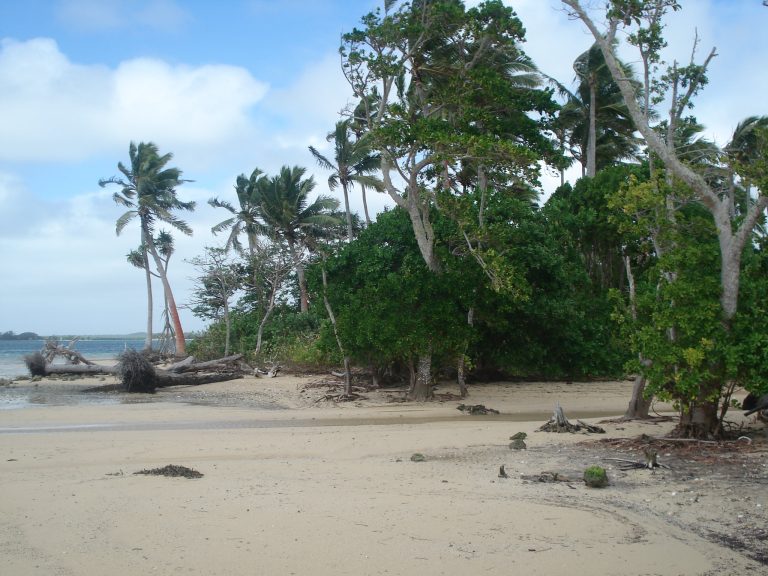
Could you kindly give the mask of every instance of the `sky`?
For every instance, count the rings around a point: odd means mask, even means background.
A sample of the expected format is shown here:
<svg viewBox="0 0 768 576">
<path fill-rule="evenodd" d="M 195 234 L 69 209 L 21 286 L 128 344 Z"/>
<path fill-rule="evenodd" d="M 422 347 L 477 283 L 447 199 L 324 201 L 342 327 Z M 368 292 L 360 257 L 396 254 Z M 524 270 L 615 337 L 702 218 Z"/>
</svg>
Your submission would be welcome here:
<svg viewBox="0 0 768 576">
<path fill-rule="evenodd" d="M 175 233 L 176 247 L 169 274 L 177 303 L 188 303 L 195 270 L 187 261 L 201 254 L 205 246 L 220 246 L 226 238 L 209 232 L 227 214 L 206 204 L 212 196 L 236 202 L 233 189 L 236 176 L 259 168 L 273 175 L 284 165 L 304 165 L 317 181 L 316 193 L 327 194 L 327 173 L 316 166 L 307 146 L 332 154 L 325 138 L 352 97 L 340 70 L 338 50 L 340 35 L 350 30 L 382 0 L 0 0 L 0 330 L 54 335 L 123 334 L 145 329 L 146 294 L 143 272 L 128 265 L 124 256 L 138 245 L 138 227 L 130 225 L 117 237 L 114 222 L 125 210 L 112 201 L 113 190 L 98 187 L 98 180 L 118 174 L 117 162 L 127 162 L 129 142 L 154 141 L 190 181 L 177 189 L 181 200 L 198 202 L 196 211 L 183 216 L 195 232 L 191 238 Z M 768 57 L 768 10 L 760 0 L 681 0 L 684 9 L 668 19 L 666 59 L 689 62 L 694 35 L 698 33 L 700 57 L 716 45 L 718 54 L 710 67 L 710 84 L 696 101 L 695 114 L 707 127 L 705 135 L 723 145 L 741 118 L 767 112 L 768 77 L 764 67 Z M 570 20 L 557 0 L 505 0 L 517 13 L 528 31 L 524 48 L 542 71 L 568 85 L 573 79 L 572 61 L 592 43 L 581 22 Z M 204 329 L 205 323 L 183 307 L 180 311 L 185 332 Z M 393 204 L 384 194 L 369 193 L 369 205 L 375 212 Z M 559 178 L 546 171 L 542 180 L 542 197 L 554 189 Z M 362 201 L 353 193 L 352 210 L 362 213 Z M 626 51 L 624 59 L 632 63 L 637 57 Z"/>
</svg>

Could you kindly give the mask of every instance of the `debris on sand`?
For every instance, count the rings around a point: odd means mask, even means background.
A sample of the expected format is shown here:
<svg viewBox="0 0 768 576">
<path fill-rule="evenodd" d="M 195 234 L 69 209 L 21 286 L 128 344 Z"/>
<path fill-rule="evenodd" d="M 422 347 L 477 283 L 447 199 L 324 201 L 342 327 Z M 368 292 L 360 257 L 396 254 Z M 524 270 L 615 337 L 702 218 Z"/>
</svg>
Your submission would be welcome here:
<svg viewBox="0 0 768 576">
<path fill-rule="evenodd" d="M 182 477 L 191 479 L 203 477 L 203 474 L 193 469 L 184 466 L 174 465 L 167 465 L 161 468 L 147 469 L 135 472 L 134 475 L 151 475 L 171 477 Z"/>
<path fill-rule="evenodd" d="M 469 405 L 461 404 L 456 408 L 460 411 L 469 413 L 471 415 L 480 415 L 495 414 L 499 414 L 499 411 L 491 408 L 488 408 L 481 404 L 475 405 Z"/>
</svg>

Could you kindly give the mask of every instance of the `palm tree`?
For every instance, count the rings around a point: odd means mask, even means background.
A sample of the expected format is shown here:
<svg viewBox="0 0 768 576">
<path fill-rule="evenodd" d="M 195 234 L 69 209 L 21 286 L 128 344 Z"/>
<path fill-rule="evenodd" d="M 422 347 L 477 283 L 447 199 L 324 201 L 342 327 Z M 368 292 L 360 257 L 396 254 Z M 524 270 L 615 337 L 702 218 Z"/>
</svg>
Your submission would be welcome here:
<svg viewBox="0 0 768 576">
<path fill-rule="evenodd" d="M 175 330 L 176 355 L 184 355 L 186 350 L 184 335 L 174 298 L 161 255 L 155 241 L 154 232 L 155 225 L 158 221 L 167 223 L 189 236 L 192 232 L 188 224 L 174 215 L 173 210 L 194 210 L 195 202 L 183 202 L 178 199 L 175 188 L 189 180 L 182 180 L 180 169 L 165 167 L 172 160 L 172 154 L 159 155 L 157 146 L 153 143 L 131 143 L 129 147 L 130 166 L 126 166 L 120 161 L 117 166 L 123 177 L 116 176 L 100 180 L 99 185 L 104 187 L 108 184 L 116 184 L 122 188 L 112 196 L 117 204 L 130 208 L 116 221 L 116 232 L 118 236 L 130 221 L 138 216 L 141 230 L 141 248 L 149 287 L 151 283 L 148 259 L 152 257 L 157 272 L 162 282 L 172 325 Z M 152 325 L 148 324 L 148 334 Z"/>
<path fill-rule="evenodd" d="M 167 273 L 170 258 L 174 251 L 173 238 L 169 232 L 161 230 L 154 240 L 159 253 L 162 257 L 164 269 Z M 159 278 L 160 275 L 149 270 L 146 245 L 142 244 L 136 249 L 130 251 L 126 256 L 128 263 L 137 268 L 144 270 L 147 277 L 153 276 Z M 153 310 L 152 285 L 151 281 L 147 283 L 148 297 L 148 328 L 145 341 L 145 349 L 150 350 L 153 344 L 152 324 Z M 167 298 L 164 298 L 164 327 L 159 348 L 161 355 L 166 350 L 168 337 L 174 333 L 170 324 Z"/>
<path fill-rule="evenodd" d="M 630 158 L 636 155 L 638 147 L 637 139 L 633 136 L 635 129 L 621 98 L 621 94 L 608 69 L 601 51 L 596 43 L 576 58 L 573 65 L 578 85 L 574 94 L 560 85 L 560 89 L 567 97 L 567 101 L 560 113 L 560 121 L 570 132 L 571 149 L 578 149 L 577 157 L 582 165 L 583 174 L 593 178 L 599 169 L 623 158 Z M 627 75 L 631 78 L 633 73 L 630 66 L 622 64 Z"/>
<path fill-rule="evenodd" d="M 310 151 L 321 167 L 333 171 L 328 180 L 329 190 L 335 190 L 340 184 L 343 192 L 347 223 L 347 237 L 350 242 L 353 237 L 352 217 L 349 204 L 349 190 L 356 183 L 361 186 L 364 211 L 367 225 L 371 222 L 368 211 L 366 195 L 366 187 L 378 190 L 383 190 L 383 182 L 370 175 L 379 169 L 381 159 L 379 154 L 373 154 L 370 134 L 365 134 L 354 140 L 350 139 L 351 121 L 348 119 L 337 122 L 335 130 L 327 135 L 327 141 L 334 143 L 334 162 L 328 159 L 312 146 L 308 146 Z"/>
<path fill-rule="evenodd" d="M 265 235 L 286 241 L 298 279 L 300 292 L 300 308 L 302 312 L 308 311 L 308 298 L 302 258 L 302 254 L 310 238 L 324 235 L 324 229 L 338 224 L 339 220 L 328 213 L 338 208 L 339 201 L 329 196 L 320 196 L 310 204 L 307 197 L 316 185 L 312 177 L 304 179 L 306 168 L 282 166 L 280 174 L 270 179 L 260 179 L 257 188 L 257 194 L 260 218 L 263 223 L 262 231 Z"/>
<path fill-rule="evenodd" d="M 246 234 L 250 256 L 253 257 L 258 247 L 258 236 L 259 230 L 262 225 L 259 220 L 258 188 L 260 180 L 268 180 L 261 170 L 256 167 L 248 178 L 243 174 L 239 175 L 236 180 L 235 189 L 239 206 L 239 210 L 229 202 L 213 198 L 207 202 L 214 208 L 223 208 L 232 214 L 232 216 L 213 226 L 211 230 L 214 235 L 229 229 L 230 233 L 225 246 L 226 249 L 233 248 L 239 252 L 243 251 L 239 238 L 242 233 Z"/>
</svg>

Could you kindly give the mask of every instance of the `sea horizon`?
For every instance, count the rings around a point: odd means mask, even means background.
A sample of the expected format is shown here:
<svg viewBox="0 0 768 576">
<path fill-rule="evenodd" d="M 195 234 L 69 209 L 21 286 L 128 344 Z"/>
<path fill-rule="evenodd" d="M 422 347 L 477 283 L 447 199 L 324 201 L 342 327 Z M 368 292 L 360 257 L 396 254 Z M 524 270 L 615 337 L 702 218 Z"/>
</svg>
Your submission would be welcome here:
<svg viewBox="0 0 768 576">
<path fill-rule="evenodd" d="M 139 350 L 144 347 L 144 336 L 138 337 L 131 335 L 121 337 L 89 335 L 91 336 L 65 337 L 56 337 L 65 345 L 75 338 L 78 340 L 73 349 L 79 352 L 86 358 L 93 361 L 116 359 L 119 354 L 130 348 Z M 41 350 L 49 337 L 42 337 L 38 339 L 22 340 L 0 340 L 0 378 L 11 379 L 29 375 L 23 358 L 27 355 Z M 153 339 L 154 343 L 159 340 Z"/>
</svg>

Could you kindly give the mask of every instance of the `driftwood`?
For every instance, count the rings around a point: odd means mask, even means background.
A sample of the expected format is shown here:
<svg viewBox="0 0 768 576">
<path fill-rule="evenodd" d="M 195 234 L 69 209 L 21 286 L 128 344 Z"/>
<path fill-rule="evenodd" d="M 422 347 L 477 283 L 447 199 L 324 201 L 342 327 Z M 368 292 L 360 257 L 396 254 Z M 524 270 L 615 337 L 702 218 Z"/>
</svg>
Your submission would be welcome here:
<svg viewBox="0 0 768 576">
<path fill-rule="evenodd" d="M 521 480 L 546 483 L 564 482 L 566 483 L 575 482 L 576 480 L 554 471 L 544 471 L 536 475 L 520 475 Z"/>
<path fill-rule="evenodd" d="M 241 370 L 245 369 L 252 372 L 252 368 L 242 361 L 242 354 L 236 354 L 217 359 L 201 362 L 196 362 L 194 357 L 190 356 L 179 362 L 165 368 L 165 372 L 180 373 L 213 370 Z"/>
<path fill-rule="evenodd" d="M 605 430 L 601 427 L 588 424 L 578 419 L 576 424 L 572 424 L 566 417 L 562 408 L 558 403 L 554 411 L 552 418 L 537 430 L 540 431 L 563 433 L 567 432 L 572 433 L 579 432 L 583 430 L 588 433 L 605 433 Z"/>
<path fill-rule="evenodd" d="M 499 414 L 499 411 L 491 408 L 488 408 L 481 404 L 475 405 L 469 405 L 461 404 L 456 408 L 460 411 L 469 413 L 471 415 L 480 415 L 495 414 Z"/>
<path fill-rule="evenodd" d="M 68 363 L 77 365 L 78 364 L 93 365 L 94 363 L 84 358 L 78 351 L 73 349 L 78 340 L 76 337 L 65 346 L 60 345 L 57 339 L 47 339 L 41 352 L 47 364 L 52 363 L 58 357 L 64 357 Z"/>
<path fill-rule="evenodd" d="M 117 366 L 111 366 L 92 364 L 83 365 L 63 364 L 45 364 L 45 375 L 64 374 L 87 375 L 103 375 L 118 374 Z"/>
<path fill-rule="evenodd" d="M 254 374 L 259 377 L 274 378 L 278 372 L 281 368 L 278 364 L 267 370 L 255 369 Z"/>
<path fill-rule="evenodd" d="M 638 469 L 648 469 L 653 470 L 658 467 L 669 469 L 669 466 L 659 463 L 657 459 L 657 451 L 650 449 L 644 449 L 645 461 L 641 462 L 632 460 L 616 458 L 604 458 L 602 460 L 619 462 L 620 463 L 619 467 L 623 470 Z"/>
</svg>

